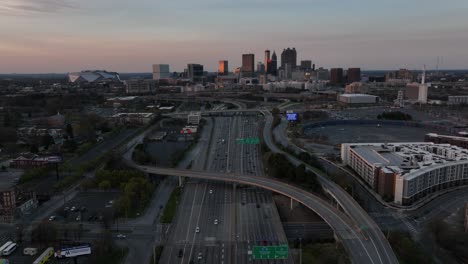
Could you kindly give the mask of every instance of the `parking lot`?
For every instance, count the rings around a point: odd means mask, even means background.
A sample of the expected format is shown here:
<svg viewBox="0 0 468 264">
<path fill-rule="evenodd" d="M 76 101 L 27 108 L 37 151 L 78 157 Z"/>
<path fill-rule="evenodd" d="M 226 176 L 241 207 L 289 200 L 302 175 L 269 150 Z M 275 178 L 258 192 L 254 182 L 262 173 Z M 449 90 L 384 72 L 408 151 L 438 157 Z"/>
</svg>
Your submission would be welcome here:
<svg viewBox="0 0 468 264">
<path fill-rule="evenodd" d="M 334 126 L 330 126 L 318 127 L 305 131 L 305 134 L 301 140 L 302 143 L 304 143 L 304 147 L 318 154 L 339 154 L 339 149 L 334 148 L 336 145 L 344 143 L 352 143 L 405 142 L 423 142 L 425 134 L 433 132 L 437 132 L 427 128 L 403 126 L 379 125 L 338 125 Z M 322 142 L 314 142 L 314 139 L 320 139 Z"/>
</svg>

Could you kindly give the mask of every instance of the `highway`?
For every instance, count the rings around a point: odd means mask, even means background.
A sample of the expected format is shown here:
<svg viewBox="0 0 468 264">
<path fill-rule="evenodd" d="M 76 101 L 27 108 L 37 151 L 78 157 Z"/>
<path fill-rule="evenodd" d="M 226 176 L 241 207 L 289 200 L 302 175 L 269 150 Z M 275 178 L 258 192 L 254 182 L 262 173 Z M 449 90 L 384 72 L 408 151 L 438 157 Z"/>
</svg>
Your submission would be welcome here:
<svg viewBox="0 0 468 264">
<path fill-rule="evenodd" d="M 221 173 L 191 170 L 180 170 L 137 165 L 133 164 L 134 167 L 148 173 L 173 176 L 180 176 L 243 184 L 254 186 L 276 192 L 296 200 L 317 213 L 333 228 L 337 237 L 343 244 L 354 263 L 398 263 L 398 262 L 388 242 L 376 224 L 367 214 L 347 193 L 330 181 L 320 172 L 316 172 L 326 189 L 332 194 L 351 217 L 351 219 L 346 215 L 335 209 L 325 201 L 318 197 L 306 191 L 282 182 L 267 178 L 228 172 Z M 271 128 L 272 116 L 267 112 L 265 112 L 266 120 L 266 124 L 264 128 L 264 135 L 265 141 L 272 151 L 277 152 L 282 152 L 273 143 L 271 136 Z M 298 164 L 303 163 L 286 153 L 284 154 L 294 163 Z M 315 170 L 308 165 L 308 169 Z"/>
<path fill-rule="evenodd" d="M 287 157 L 289 161 L 296 165 L 304 164 L 307 169 L 315 173 L 325 189 L 341 206 L 359 228 L 360 232 L 364 234 L 372 244 L 375 254 L 374 258 L 379 261 L 378 263 L 399 263 L 389 243 L 377 224 L 375 222 L 360 206 L 349 194 L 336 184 L 327 178 L 327 175 L 313 167 L 297 159 L 293 156 L 281 150 L 274 144 L 271 129 L 273 116 L 268 111 L 261 111 L 266 117 L 267 119 L 264 131 L 264 138 L 265 142 L 272 151 L 276 153 L 282 153 Z M 278 133 L 281 142 L 289 142 L 285 137 L 284 133 Z M 288 145 L 294 147 L 293 143 Z"/>
<path fill-rule="evenodd" d="M 269 178 L 253 176 L 249 176 L 231 173 L 221 173 L 203 171 L 187 170 L 163 168 L 138 165 L 132 165 L 137 169 L 153 174 L 173 176 L 179 176 L 202 179 L 235 183 L 249 185 L 269 190 L 289 197 L 299 202 L 315 212 L 320 216 L 332 227 L 335 232 L 336 236 L 340 239 L 354 263 L 397 263 L 397 261 L 392 262 L 384 261 L 380 256 L 372 240 L 366 239 L 365 233 L 361 232 L 347 216 L 330 205 L 324 200 L 315 195 L 294 186 Z"/>
<path fill-rule="evenodd" d="M 257 188 L 238 186 L 235 190 L 232 184 L 220 182 L 192 180 L 186 182 L 177 213 L 171 228 L 171 234 L 165 246 L 160 263 L 207 263 L 249 263 L 253 259 L 246 253 L 252 246 L 265 242 L 269 245 L 287 244 L 287 239 L 282 227 L 281 222 L 270 192 Z M 257 117 L 247 117 L 236 116 L 232 117 L 220 117 L 214 118 L 214 128 L 210 143 L 202 146 L 203 150 L 193 164 L 192 169 L 223 173 L 228 172 L 243 172 L 253 175 L 261 175 L 263 171 L 259 155 L 260 151 L 258 145 L 244 145 L 236 144 L 236 138 L 243 137 L 258 137 L 260 128 Z M 269 263 L 292 263 L 292 260 L 278 261 Z M 198 226 L 199 232 L 195 232 Z M 268 263 L 266 261 L 256 263 Z"/>
</svg>

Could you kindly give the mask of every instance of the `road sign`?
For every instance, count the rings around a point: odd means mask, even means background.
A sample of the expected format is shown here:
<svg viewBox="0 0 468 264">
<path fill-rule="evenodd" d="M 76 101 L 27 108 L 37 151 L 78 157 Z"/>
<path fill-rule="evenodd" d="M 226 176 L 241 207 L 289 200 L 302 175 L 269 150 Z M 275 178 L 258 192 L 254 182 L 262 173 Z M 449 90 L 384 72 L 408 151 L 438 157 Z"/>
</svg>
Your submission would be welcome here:
<svg viewBox="0 0 468 264">
<path fill-rule="evenodd" d="M 259 138 L 237 138 L 236 141 L 237 144 L 259 144 L 260 142 Z"/>
<path fill-rule="evenodd" d="M 288 246 L 286 245 L 281 245 L 279 246 L 253 246 L 253 259 L 287 259 L 288 257 Z"/>
</svg>

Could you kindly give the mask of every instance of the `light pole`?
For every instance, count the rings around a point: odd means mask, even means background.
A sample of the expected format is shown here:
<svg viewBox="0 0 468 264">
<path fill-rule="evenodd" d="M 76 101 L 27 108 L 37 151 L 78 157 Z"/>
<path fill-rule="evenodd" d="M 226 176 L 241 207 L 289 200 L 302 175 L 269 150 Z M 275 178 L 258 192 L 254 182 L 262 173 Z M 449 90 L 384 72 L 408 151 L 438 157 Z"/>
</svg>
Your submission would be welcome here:
<svg viewBox="0 0 468 264">
<path fill-rule="evenodd" d="M 299 238 L 300 242 L 300 251 L 299 264 L 302 264 L 302 238 L 301 237 Z"/>
</svg>

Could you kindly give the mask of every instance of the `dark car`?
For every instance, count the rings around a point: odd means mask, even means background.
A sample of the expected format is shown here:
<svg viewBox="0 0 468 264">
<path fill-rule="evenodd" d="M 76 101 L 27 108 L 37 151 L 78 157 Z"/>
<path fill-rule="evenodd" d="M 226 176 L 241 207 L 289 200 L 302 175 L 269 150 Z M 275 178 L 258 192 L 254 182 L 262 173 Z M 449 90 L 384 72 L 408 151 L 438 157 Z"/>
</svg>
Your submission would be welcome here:
<svg viewBox="0 0 468 264">
<path fill-rule="evenodd" d="M 178 256 L 179 258 L 183 256 L 183 251 L 181 248 L 178 253 Z"/>
</svg>

